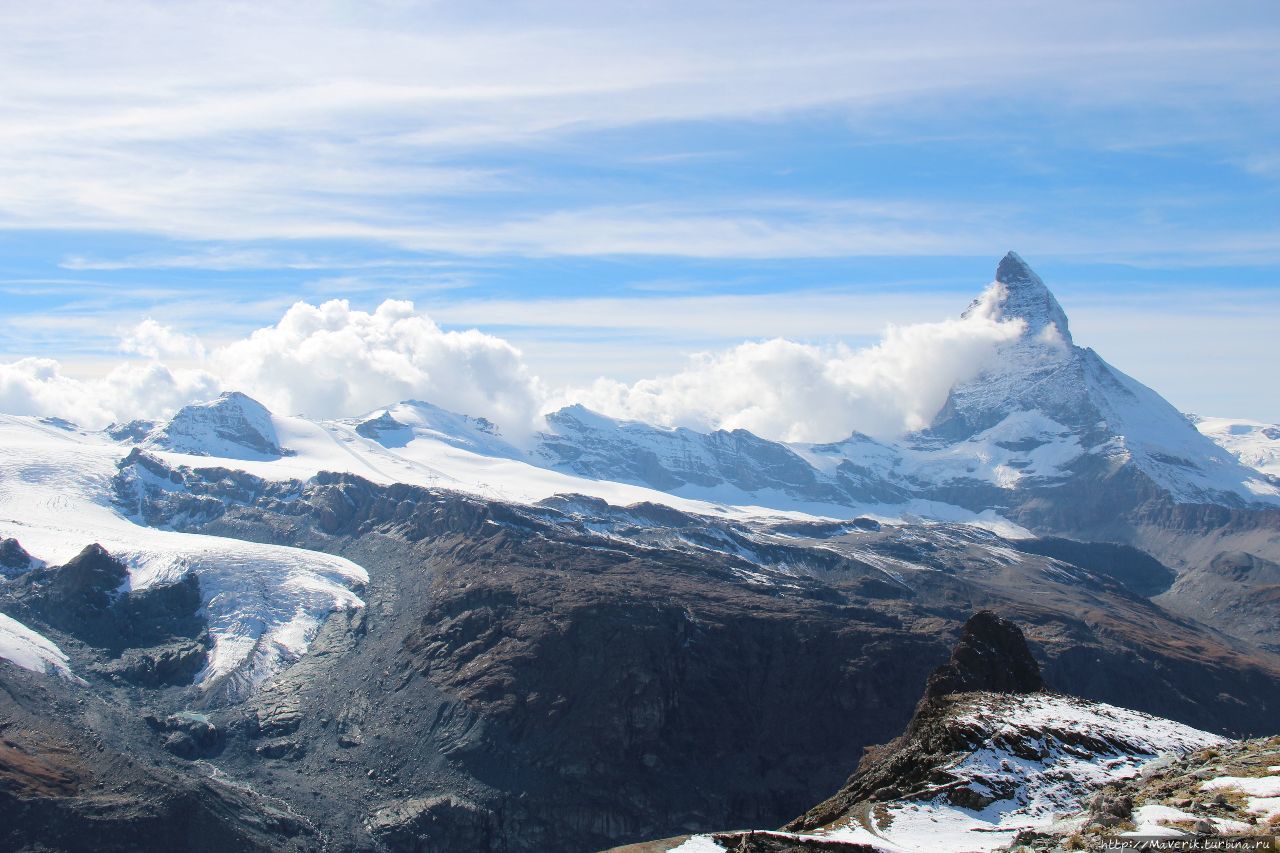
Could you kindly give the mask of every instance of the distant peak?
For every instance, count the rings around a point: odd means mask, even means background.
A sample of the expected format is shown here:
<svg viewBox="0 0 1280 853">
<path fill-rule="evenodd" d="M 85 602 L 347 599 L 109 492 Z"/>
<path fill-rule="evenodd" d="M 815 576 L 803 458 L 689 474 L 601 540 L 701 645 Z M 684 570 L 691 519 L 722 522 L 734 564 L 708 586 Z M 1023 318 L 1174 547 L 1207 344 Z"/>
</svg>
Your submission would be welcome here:
<svg viewBox="0 0 1280 853">
<path fill-rule="evenodd" d="M 995 280 L 1005 288 L 1000 305 L 1002 319 L 1018 318 L 1026 321 L 1028 334 L 1037 334 L 1050 325 L 1055 326 L 1063 339 L 1068 345 L 1072 341 L 1066 315 L 1054 296 L 1044 282 L 1018 254 L 1011 251 L 998 263 Z"/>
<path fill-rule="evenodd" d="M 213 407 L 233 404 L 253 411 L 270 412 L 262 403 L 242 392 L 236 391 L 228 391 L 220 394 L 217 398 L 202 405 Z"/>
<path fill-rule="evenodd" d="M 270 459 L 293 454 L 280 446 L 271 412 L 259 402 L 241 392 L 232 391 L 223 393 L 214 400 L 184 406 L 167 422 L 149 433 L 143 445 L 194 455 L 247 459 Z"/>
<path fill-rule="evenodd" d="M 1017 252 L 1010 251 L 999 262 L 996 273 L 996 280 L 1006 284 L 1013 281 L 1022 281 L 1033 280 L 1042 283 L 1037 275 Z"/>
</svg>

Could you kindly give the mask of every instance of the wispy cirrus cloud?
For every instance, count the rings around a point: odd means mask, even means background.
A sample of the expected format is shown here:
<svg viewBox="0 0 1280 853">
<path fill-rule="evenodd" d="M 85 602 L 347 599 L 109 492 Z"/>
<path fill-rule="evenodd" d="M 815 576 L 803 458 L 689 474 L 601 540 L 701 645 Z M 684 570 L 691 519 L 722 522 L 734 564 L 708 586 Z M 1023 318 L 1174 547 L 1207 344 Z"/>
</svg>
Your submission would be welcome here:
<svg viewBox="0 0 1280 853">
<path fill-rule="evenodd" d="M 965 118 L 989 109 L 993 120 L 982 132 L 1002 134 L 1000 104 L 1041 102 L 1066 115 L 1139 110 L 1153 129 L 1167 123 L 1238 141 L 1248 138 L 1217 116 L 1274 108 L 1279 60 L 1273 48 L 1280 27 L 1266 5 L 1243 4 L 1253 13 L 1225 16 L 1197 3 L 1072 4 L 997 2 L 974 7 L 927 0 L 904 4 L 815 2 L 783 10 L 771 4 L 593 4 L 512 4 L 498 20 L 464 4 L 363 4 L 359 13 L 333 3 L 163 4 L 136 0 L 107 7 L 68 1 L 0 9 L 0 74 L 14 82 L 0 102 L 0 229 L 120 229 L 197 240 L 367 240 L 431 253 L 624 253 L 746 257 L 974 251 L 972 227 L 908 226 L 886 206 L 855 217 L 792 222 L 779 206 L 745 200 L 741 216 L 714 211 L 663 220 L 598 215 L 600 200 L 589 190 L 566 200 L 564 186 L 583 182 L 545 152 L 594 133 L 666 123 L 773 122 L 814 111 L 842 116 L 863 134 L 908 134 L 929 115 Z M 1127 123 L 1094 120 L 1071 131 L 1111 145 Z M 634 159 L 635 150 L 613 137 L 616 163 Z"/>
</svg>

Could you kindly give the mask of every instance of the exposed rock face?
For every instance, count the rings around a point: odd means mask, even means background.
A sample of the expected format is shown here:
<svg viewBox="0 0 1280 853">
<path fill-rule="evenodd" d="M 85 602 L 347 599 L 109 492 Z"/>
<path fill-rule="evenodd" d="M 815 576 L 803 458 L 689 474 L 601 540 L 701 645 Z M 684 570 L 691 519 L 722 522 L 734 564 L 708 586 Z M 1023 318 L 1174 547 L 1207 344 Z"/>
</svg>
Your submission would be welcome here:
<svg viewBox="0 0 1280 853">
<path fill-rule="evenodd" d="M 0 576 L 12 578 L 25 573 L 33 567 L 34 561 L 17 540 L 12 538 L 0 537 Z"/>
<path fill-rule="evenodd" d="M 492 850 L 497 820 L 493 813 L 459 797 L 443 795 L 429 798 L 416 798 L 386 805 L 375 812 L 369 819 L 369 831 L 386 849 L 395 853 L 429 853 L 436 850 Z"/>
<path fill-rule="evenodd" d="M 859 802 L 895 799 L 934 782 L 940 756 L 955 754 L 973 746 L 973 734 L 962 726 L 950 725 L 952 703 L 945 698 L 957 694 L 980 692 L 1016 694 L 1037 693 L 1045 688 L 1039 669 L 1018 626 L 988 610 L 974 614 L 966 623 L 948 663 L 935 670 L 928 679 L 922 699 L 904 733 L 886 745 L 868 748 L 854 775 L 835 796 L 788 824 L 786 829 L 797 832 L 819 828 L 847 813 Z M 979 809 L 990 803 L 972 802 L 957 804 Z"/>
<path fill-rule="evenodd" d="M 102 851 L 117 853 L 182 850 L 203 853 L 317 850 L 323 845 L 307 821 L 241 787 L 206 778 L 207 774 L 165 767 L 167 754 L 148 744 L 144 725 L 131 707 L 84 695 L 83 689 L 17 670 L 3 673 L 0 701 L 0 849 L 20 851 Z"/>
<path fill-rule="evenodd" d="M 1106 576 L 1046 557 L 1015 552 L 997 537 L 963 528 L 897 527 L 863 520 L 837 524 L 785 523 L 773 532 L 645 505 L 623 508 L 575 496 L 522 507 L 405 486 L 376 486 L 349 475 L 323 475 L 306 484 L 276 484 L 175 470 L 176 486 L 146 493 L 142 508 L 163 524 L 194 500 L 217 500 L 218 513 L 192 530 L 337 550 L 371 568 L 367 613 L 332 619 L 302 662 L 252 700 L 252 725 L 231 725 L 220 767 L 287 767 L 292 783 L 316 787 L 325 803 L 331 786 L 370 792 L 332 809 L 360 808 L 391 837 L 416 825 L 410 800 L 457 795 L 493 817 L 494 850 L 593 849 L 624 840 L 720 826 L 775 825 L 837 787 L 864 747 L 899 733 L 931 668 L 948 657 L 942 637 L 960 628 L 957 602 L 1011 607 L 1035 629 L 1038 650 L 1069 684 L 1117 702 L 1135 696 L 1207 721 L 1260 706 L 1270 675 L 1242 676 L 1222 651 Z M 957 671 L 971 682 L 1032 688 L 1033 676 L 1000 619 L 975 621 Z M 475 827 L 469 810 L 438 808 L 431 836 L 469 838 Z M 1149 637 L 1152 620 L 1200 651 L 1177 663 Z M 1117 616 L 1104 627 L 1064 616 L 1081 601 L 1102 597 Z M 987 654 L 1003 656 L 1009 677 L 981 668 Z M 1224 689 L 1259 696 L 1236 704 L 1215 699 Z M 1153 689 L 1138 674 L 1177 681 Z M 891 559 L 896 577 L 872 566 Z M 1083 663 L 1066 666 L 1078 649 Z"/>
<path fill-rule="evenodd" d="M 207 660 L 207 637 L 204 620 L 199 614 L 201 599 L 198 577 L 189 573 L 175 583 L 158 585 L 143 590 L 127 591 L 122 588 L 129 575 L 125 566 L 95 543 L 62 566 L 30 570 L 6 591 L 4 604 L 103 652 L 103 659 L 94 665 L 100 672 L 144 687 L 189 683 Z"/>
<path fill-rule="evenodd" d="M 1045 689 L 1039 667 L 1028 648 L 1023 633 L 1014 623 L 987 610 L 974 615 L 966 622 L 960 639 L 953 651 L 949 663 L 934 671 L 926 684 L 925 698 L 935 698 L 955 693 L 970 692 L 1031 693 Z"/>
<path fill-rule="evenodd" d="M 774 826 L 836 789 L 865 747 L 901 732 L 928 672 L 943 661 L 969 613 L 995 607 L 1026 624 L 1035 654 L 1063 684 L 1100 699 L 1141 701 L 1206 725 L 1263 726 L 1280 694 L 1280 681 L 1265 659 L 1249 659 L 1210 634 L 1173 619 L 1108 576 L 1042 555 L 1019 552 L 994 534 L 964 526 L 883 524 L 871 521 L 759 524 L 701 517 L 654 505 L 619 507 L 573 495 L 525 507 L 410 486 L 380 486 L 350 475 L 324 474 L 306 482 L 273 483 L 226 471 L 174 468 L 140 451 L 121 472 L 120 488 L 140 517 L 174 528 L 334 552 L 370 568 L 365 609 L 332 615 L 301 660 L 238 705 L 206 707 L 216 745 L 202 744 L 204 727 L 169 729 L 169 717 L 189 706 L 190 694 L 163 685 L 147 693 L 160 726 L 137 733 L 135 744 L 187 779 L 215 768 L 321 827 L 332 849 L 385 849 L 395 844 L 470 850 L 481 836 L 492 853 L 600 848 L 624 841 L 727 826 Z M 962 683 L 1030 688 L 1026 651 L 998 618 L 973 622 L 949 672 Z M 138 695 L 81 667 L 94 683 L 125 706 Z"/>
</svg>

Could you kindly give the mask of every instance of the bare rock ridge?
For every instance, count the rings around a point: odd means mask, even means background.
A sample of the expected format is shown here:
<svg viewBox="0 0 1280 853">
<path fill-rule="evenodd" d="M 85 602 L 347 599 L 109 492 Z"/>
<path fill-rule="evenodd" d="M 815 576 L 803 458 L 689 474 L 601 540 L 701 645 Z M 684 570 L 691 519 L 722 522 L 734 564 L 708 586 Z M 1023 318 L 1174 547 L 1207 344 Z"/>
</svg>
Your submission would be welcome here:
<svg viewBox="0 0 1280 853">
<path fill-rule="evenodd" d="M 33 567 L 33 561 L 31 557 L 16 539 L 0 537 L 0 577 L 13 577 L 26 572 Z"/>
<path fill-rule="evenodd" d="M 885 745 L 868 747 L 853 776 L 837 794 L 786 825 L 786 831 L 803 832 L 821 828 L 844 816 L 858 803 L 896 799 L 927 786 L 947 783 L 938 770 L 939 758 L 964 750 L 971 745 L 965 731 L 945 724 L 950 704 L 946 698 L 963 693 L 1033 694 L 1046 689 L 1038 665 L 1032 656 L 1022 632 L 1016 624 L 990 611 L 979 611 L 966 622 L 948 663 L 936 669 L 928 678 L 923 697 L 903 735 Z"/>
</svg>

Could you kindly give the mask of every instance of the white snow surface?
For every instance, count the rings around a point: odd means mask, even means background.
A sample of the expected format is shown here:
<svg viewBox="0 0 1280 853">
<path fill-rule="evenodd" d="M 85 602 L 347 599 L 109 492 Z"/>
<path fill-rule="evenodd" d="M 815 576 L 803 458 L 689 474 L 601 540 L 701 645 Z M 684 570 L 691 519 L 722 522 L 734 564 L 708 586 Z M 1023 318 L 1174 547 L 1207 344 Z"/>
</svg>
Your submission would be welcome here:
<svg viewBox="0 0 1280 853">
<path fill-rule="evenodd" d="M 1280 425 L 1249 420 L 1196 416 L 1187 416 L 1202 434 L 1216 443 L 1243 463 L 1265 474 L 1280 478 Z"/>
<path fill-rule="evenodd" d="M 1189 821 L 1193 823 L 1201 818 L 1197 816 L 1169 806 L 1161 805 L 1144 805 L 1135 809 L 1132 816 L 1135 826 L 1134 830 L 1122 834 L 1134 836 L 1167 837 L 1181 837 L 1191 834 L 1166 824 L 1178 821 Z"/>
<path fill-rule="evenodd" d="M 927 519 L 970 524 L 1015 537 L 1031 534 L 993 512 L 976 513 L 936 501 L 915 500 L 897 504 L 874 503 L 851 505 L 805 501 L 777 489 L 764 488 L 750 493 L 726 483 L 708 487 L 689 485 L 670 492 L 625 482 L 580 476 L 538 465 L 535 456 L 509 443 L 483 422 L 417 401 L 406 401 L 352 420 L 315 421 L 299 416 L 270 415 L 271 429 L 284 454 L 270 457 L 235 451 L 229 459 L 196 446 L 183 453 L 144 442 L 145 450 L 172 465 L 195 468 L 228 467 L 272 481 L 306 480 L 323 471 L 351 473 L 380 484 L 400 483 L 463 492 L 494 500 L 528 505 L 555 495 L 578 494 L 599 498 L 619 507 L 644 502 L 666 505 L 685 512 L 731 519 L 785 518 L 808 519 L 845 519 L 861 515 L 888 521 Z M 384 428 L 361 426 L 381 421 Z"/>
<path fill-rule="evenodd" d="M 1218 736 L 1132 710 L 1055 694 L 1009 695 L 975 694 L 972 705 L 957 715 L 954 722 L 981 734 L 978 747 L 957 757 L 946 769 L 974 790 L 1006 795 L 980 811 L 953 805 L 943 793 L 887 802 L 874 807 L 869 815 L 811 833 L 767 832 L 781 838 L 801 838 L 863 844 L 883 853 L 926 853 L 997 850 L 1008 845 L 1020 830 L 1060 824 L 1084 807 L 1089 797 L 1106 783 L 1138 774 L 1144 766 L 1166 756 L 1180 755 L 1226 741 Z M 1177 810 L 1161 806 L 1138 810 L 1137 821 L 1153 835 L 1181 835 L 1160 822 L 1184 818 Z M 712 853 L 724 849 L 709 835 L 693 835 L 668 853 Z M 1015 743 L 1024 755 L 1034 747 L 1042 757 L 1029 760 L 1009 749 Z M 1239 829 L 1234 823 L 1221 822 L 1223 831 Z M 1237 781 L 1221 780 L 1224 786 Z"/>
<path fill-rule="evenodd" d="M 1268 820 L 1280 815 L 1280 767 L 1272 767 L 1267 770 L 1271 775 L 1260 777 L 1220 777 L 1205 781 L 1201 787 L 1206 790 L 1221 790 L 1228 789 L 1238 791 L 1247 797 L 1246 808 Z"/>
<path fill-rule="evenodd" d="M 726 849 L 720 845 L 708 834 L 692 835 L 677 846 L 670 849 L 667 853 L 722 853 Z"/>
<path fill-rule="evenodd" d="M 940 850 L 987 851 L 1007 845 L 1020 829 L 1043 827 L 1082 808 L 1089 796 L 1108 781 L 1132 777 L 1146 764 L 1165 754 L 1182 754 L 1224 741 L 1218 736 L 1132 710 L 1049 693 L 1021 696 L 991 696 L 958 718 L 959 723 L 976 727 L 983 735 L 983 744 L 945 769 L 968 782 L 968 787 L 991 794 L 1010 793 L 980 811 L 951 804 L 943 794 L 920 800 L 900 800 L 887 804 L 887 814 L 862 823 L 856 820 L 815 836 L 828 839 L 871 844 L 891 853 L 929 853 Z M 1022 758 L 1007 747 L 1014 740 L 1037 748 L 1043 757 L 1035 759 Z M 1102 746 L 1089 750 L 1069 742 L 1072 735 L 1086 736 Z"/>
<path fill-rule="evenodd" d="M 67 656 L 56 644 L 34 630 L 4 614 L 0 614 L 0 659 L 7 660 L 25 669 L 38 673 L 59 675 L 68 678 L 72 677 Z"/>
<path fill-rule="evenodd" d="M 329 611 L 363 606 L 355 590 L 369 579 L 366 570 L 346 559 L 301 549 L 150 528 L 135 523 L 114 507 L 111 481 L 127 449 L 101 435 L 43 422 L 35 418 L 0 415 L 0 535 L 17 539 L 28 552 L 50 565 L 61 565 L 91 543 L 99 543 L 129 568 L 129 588 L 138 589 L 175 581 L 192 571 L 199 577 L 205 613 L 213 643 L 208 666 L 197 677 L 197 684 L 209 688 L 228 679 L 237 692 L 249 689 L 301 655 Z M 208 457 L 194 457 L 207 467 Z"/>
</svg>

